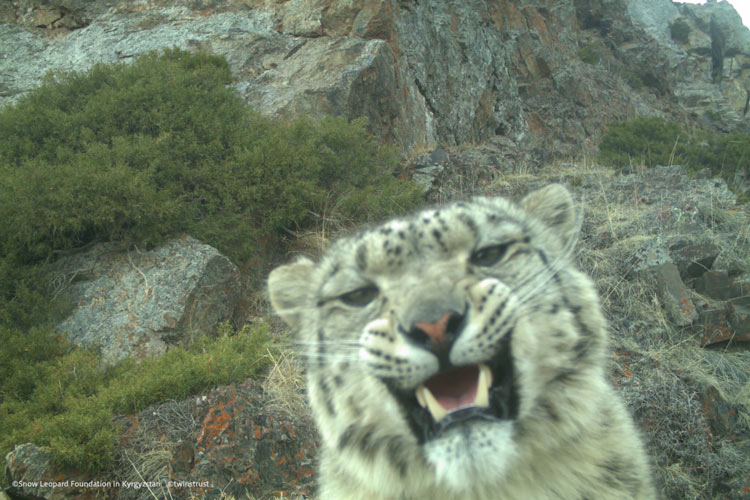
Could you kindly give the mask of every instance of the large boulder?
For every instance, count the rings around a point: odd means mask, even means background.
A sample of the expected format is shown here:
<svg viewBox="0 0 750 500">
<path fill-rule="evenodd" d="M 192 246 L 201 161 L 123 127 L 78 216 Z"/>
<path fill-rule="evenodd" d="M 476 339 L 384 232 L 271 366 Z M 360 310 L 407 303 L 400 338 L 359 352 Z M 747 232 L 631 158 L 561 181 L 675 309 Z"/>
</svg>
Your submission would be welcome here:
<svg viewBox="0 0 750 500">
<path fill-rule="evenodd" d="M 171 345 L 188 345 L 196 337 L 214 332 L 218 323 L 231 317 L 240 294 L 239 270 L 230 260 L 211 247 L 189 236 L 183 236 L 150 251 L 124 250 L 111 244 L 102 244 L 84 253 L 62 259 L 59 263 L 59 278 L 73 283 L 61 286 L 63 292 L 69 296 L 75 308 L 56 328 L 73 342 L 84 347 L 94 346 L 101 351 L 103 363 L 110 364 L 130 356 L 138 358 L 162 354 Z"/>
</svg>

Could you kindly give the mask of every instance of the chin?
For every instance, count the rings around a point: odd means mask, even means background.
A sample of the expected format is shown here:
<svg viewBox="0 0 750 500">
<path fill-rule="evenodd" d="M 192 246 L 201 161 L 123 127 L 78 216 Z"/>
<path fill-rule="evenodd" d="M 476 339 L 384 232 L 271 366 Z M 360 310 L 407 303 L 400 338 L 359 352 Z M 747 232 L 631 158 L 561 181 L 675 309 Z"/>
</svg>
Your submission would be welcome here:
<svg viewBox="0 0 750 500">
<path fill-rule="evenodd" d="M 485 421 L 459 422 L 441 431 L 439 435 L 423 445 L 426 460 L 434 468 L 437 486 L 455 491 L 458 494 L 477 487 L 485 486 L 490 481 L 494 483 L 502 481 L 512 464 L 517 460 L 518 450 L 513 440 L 513 427 L 511 421 L 487 420 Z"/>
</svg>

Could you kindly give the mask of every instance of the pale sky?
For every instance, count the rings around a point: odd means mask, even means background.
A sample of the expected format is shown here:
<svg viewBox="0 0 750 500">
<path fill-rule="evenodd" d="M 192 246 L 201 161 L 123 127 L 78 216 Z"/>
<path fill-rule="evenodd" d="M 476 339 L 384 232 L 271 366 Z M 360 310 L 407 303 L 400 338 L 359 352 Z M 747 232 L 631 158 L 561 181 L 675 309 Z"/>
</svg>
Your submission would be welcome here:
<svg viewBox="0 0 750 500">
<path fill-rule="evenodd" d="M 744 25 L 750 27 L 750 0 L 727 0 L 734 8 L 739 14 L 742 17 Z M 682 3 L 686 3 L 701 4 L 705 3 L 705 0 L 674 0 Z"/>
</svg>

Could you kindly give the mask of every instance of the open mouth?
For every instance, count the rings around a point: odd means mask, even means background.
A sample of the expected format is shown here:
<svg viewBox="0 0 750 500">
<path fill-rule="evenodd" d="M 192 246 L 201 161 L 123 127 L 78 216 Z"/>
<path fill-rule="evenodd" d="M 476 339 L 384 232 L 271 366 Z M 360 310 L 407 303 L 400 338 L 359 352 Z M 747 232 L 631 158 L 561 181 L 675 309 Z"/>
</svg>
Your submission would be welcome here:
<svg viewBox="0 0 750 500">
<path fill-rule="evenodd" d="M 491 369 L 485 364 L 465 366 L 453 369 L 434 376 L 419 385 L 416 391 L 417 402 L 421 407 L 426 408 L 436 422 L 440 422 L 450 414 L 463 409 L 472 408 L 489 408 L 489 390 L 492 380 Z"/>
<path fill-rule="evenodd" d="M 392 391 L 405 410 L 411 427 L 421 442 L 426 442 L 452 427 L 474 420 L 508 420 L 517 418 L 518 408 L 518 397 L 514 381 L 509 335 L 503 341 L 495 357 L 480 364 L 445 368 L 435 375 L 424 381 L 412 392 Z"/>
</svg>

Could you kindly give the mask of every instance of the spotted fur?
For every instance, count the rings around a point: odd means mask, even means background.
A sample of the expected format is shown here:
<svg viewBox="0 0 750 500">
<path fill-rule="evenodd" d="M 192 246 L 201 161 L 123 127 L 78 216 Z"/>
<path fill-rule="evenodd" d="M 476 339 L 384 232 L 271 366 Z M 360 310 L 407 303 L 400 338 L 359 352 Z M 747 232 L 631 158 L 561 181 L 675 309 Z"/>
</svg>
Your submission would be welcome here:
<svg viewBox="0 0 750 500">
<path fill-rule="evenodd" d="M 321 435 L 320 499 L 327 500 L 569 499 L 655 499 L 640 438 L 625 410 L 608 383 L 605 371 L 607 350 L 606 327 L 592 283 L 570 261 L 579 226 L 573 199 L 563 186 L 552 185 L 528 195 L 517 205 L 501 198 L 478 198 L 402 217 L 337 241 L 316 264 L 304 258 L 274 270 L 269 277 L 269 293 L 276 311 L 296 330 L 308 365 L 309 400 Z M 482 364 L 493 367 L 487 408 L 462 408 L 440 421 L 419 405 L 414 390 L 434 380 L 471 378 Z"/>
</svg>

